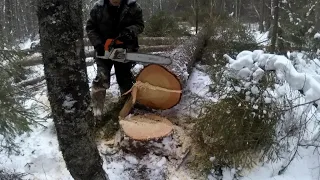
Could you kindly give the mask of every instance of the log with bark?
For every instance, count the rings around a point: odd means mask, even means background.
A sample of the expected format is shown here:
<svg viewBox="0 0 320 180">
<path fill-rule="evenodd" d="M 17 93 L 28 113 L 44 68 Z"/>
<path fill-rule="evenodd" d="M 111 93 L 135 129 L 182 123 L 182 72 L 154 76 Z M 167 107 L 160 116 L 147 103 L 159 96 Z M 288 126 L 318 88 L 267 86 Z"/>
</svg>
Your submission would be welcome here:
<svg viewBox="0 0 320 180">
<path fill-rule="evenodd" d="M 145 67 L 136 78 L 136 83 L 131 90 L 131 94 L 119 114 L 120 126 L 127 127 L 129 123 L 131 128 L 123 128 L 125 134 L 130 134 L 133 140 L 141 140 L 141 131 L 139 127 L 143 126 L 147 127 L 149 123 L 153 124 L 155 127 L 167 127 L 166 121 L 162 121 L 162 123 L 158 121 L 159 125 L 157 125 L 151 120 L 149 122 L 144 119 L 143 121 L 139 121 L 135 120 L 135 126 L 132 126 L 132 115 L 128 116 L 135 103 L 137 102 L 142 105 L 158 110 L 162 110 L 169 109 L 179 103 L 183 87 L 185 87 L 195 61 L 201 58 L 202 51 L 206 43 L 206 34 L 204 30 L 202 32 L 174 50 L 168 55 L 172 60 L 172 64 L 167 66 L 151 65 Z M 167 128 L 163 128 L 164 132 L 155 130 L 154 133 L 148 134 L 148 139 L 155 139 L 163 137 L 167 133 L 168 129 Z M 132 134 L 138 134 L 135 138 Z"/>
</svg>

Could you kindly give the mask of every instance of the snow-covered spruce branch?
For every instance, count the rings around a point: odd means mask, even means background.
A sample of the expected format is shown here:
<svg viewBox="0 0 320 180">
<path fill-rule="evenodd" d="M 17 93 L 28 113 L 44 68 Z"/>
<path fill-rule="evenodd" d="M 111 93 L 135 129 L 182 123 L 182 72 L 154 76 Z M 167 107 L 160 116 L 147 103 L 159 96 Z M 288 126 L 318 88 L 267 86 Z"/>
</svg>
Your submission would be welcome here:
<svg viewBox="0 0 320 180">
<path fill-rule="evenodd" d="M 319 108 L 320 102 L 320 83 L 316 80 L 310 75 L 305 73 L 301 73 L 297 72 L 289 59 L 284 56 L 264 53 L 262 50 L 256 50 L 252 52 L 250 51 L 243 51 L 237 55 L 236 60 L 227 55 L 223 55 L 229 61 L 228 68 L 236 73 L 239 77 L 246 78 L 253 76 L 254 80 L 257 81 L 261 79 L 266 71 L 275 71 L 278 79 L 286 81 L 293 90 L 299 90 L 303 92 L 305 100 L 308 102 L 315 102 Z"/>
</svg>

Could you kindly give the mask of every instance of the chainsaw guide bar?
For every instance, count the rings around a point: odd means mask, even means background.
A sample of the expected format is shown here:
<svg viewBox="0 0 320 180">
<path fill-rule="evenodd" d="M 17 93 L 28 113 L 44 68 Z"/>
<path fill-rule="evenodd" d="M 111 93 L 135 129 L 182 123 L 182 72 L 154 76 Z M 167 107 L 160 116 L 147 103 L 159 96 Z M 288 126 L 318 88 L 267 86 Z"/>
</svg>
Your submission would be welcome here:
<svg viewBox="0 0 320 180">
<path fill-rule="evenodd" d="M 123 48 L 116 48 L 109 51 L 105 51 L 105 55 L 103 56 L 96 56 L 96 58 L 105 59 L 111 60 L 124 63 L 133 62 L 138 62 L 142 63 L 153 64 L 170 65 L 172 62 L 172 60 L 170 58 L 162 56 L 157 55 L 147 54 L 132 52 L 127 52 L 127 50 Z"/>
</svg>

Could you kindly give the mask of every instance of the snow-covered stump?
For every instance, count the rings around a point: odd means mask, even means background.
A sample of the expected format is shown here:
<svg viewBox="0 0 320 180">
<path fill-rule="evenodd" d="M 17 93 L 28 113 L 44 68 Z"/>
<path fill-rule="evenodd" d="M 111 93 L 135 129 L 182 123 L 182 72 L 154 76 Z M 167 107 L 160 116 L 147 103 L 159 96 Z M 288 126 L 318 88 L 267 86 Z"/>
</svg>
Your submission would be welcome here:
<svg viewBox="0 0 320 180">
<path fill-rule="evenodd" d="M 171 179 L 170 176 L 179 177 L 178 172 L 184 169 L 181 167 L 189 153 L 189 148 L 191 141 L 187 136 L 181 127 L 175 126 L 174 129 L 174 133 L 166 137 L 155 140 L 147 141 L 136 141 L 131 139 L 126 136 L 120 141 L 118 148 L 111 147 L 107 147 L 101 151 L 105 158 L 106 164 L 107 169 L 112 166 L 116 164 L 121 164 L 121 169 L 123 169 L 123 172 L 112 172 L 119 177 L 124 175 L 121 173 L 126 173 L 125 177 L 130 177 L 133 179 L 139 179 L 162 180 Z"/>
<path fill-rule="evenodd" d="M 171 162 L 176 161 L 177 165 L 179 162 L 179 160 L 183 159 L 183 158 L 186 154 L 189 148 L 189 140 L 185 134 L 182 128 L 178 127 L 179 126 L 174 126 L 173 132 L 169 135 L 165 137 L 160 138 L 151 140 L 141 141 L 134 140 L 130 138 L 127 136 L 123 136 L 123 139 L 120 141 L 119 146 L 124 152 L 130 153 L 136 155 L 137 157 L 141 157 L 151 153 L 160 156 L 167 157 Z"/>
</svg>

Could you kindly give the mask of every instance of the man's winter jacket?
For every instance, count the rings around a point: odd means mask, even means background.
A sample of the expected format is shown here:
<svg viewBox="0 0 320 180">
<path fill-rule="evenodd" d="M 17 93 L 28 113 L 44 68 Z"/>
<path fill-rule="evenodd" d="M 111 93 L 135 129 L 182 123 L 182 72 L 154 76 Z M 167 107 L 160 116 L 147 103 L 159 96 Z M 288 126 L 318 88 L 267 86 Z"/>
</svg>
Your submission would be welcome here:
<svg viewBox="0 0 320 180">
<path fill-rule="evenodd" d="M 135 50 L 139 47 L 138 44 L 138 34 L 142 33 L 144 29 L 144 22 L 141 8 L 136 2 L 136 0 L 122 0 L 121 6 L 117 7 L 109 5 L 109 0 L 99 0 L 92 9 L 90 13 L 90 17 L 87 22 L 86 26 L 86 30 L 88 37 L 90 41 L 94 47 L 104 45 L 105 41 L 110 38 L 115 38 L 122 34 L 129 35 L 130 39 L 124 39 L 126 46 L 130 49 Z"/>
</svg>

